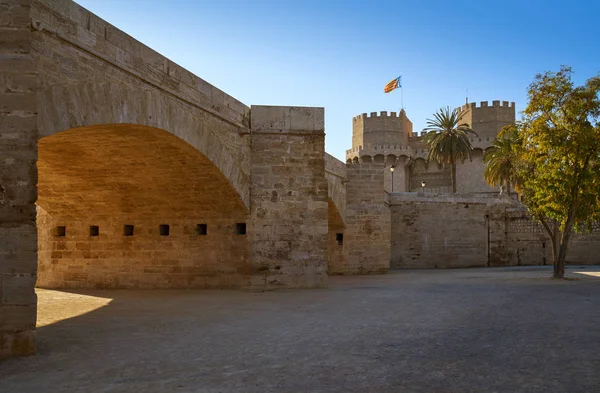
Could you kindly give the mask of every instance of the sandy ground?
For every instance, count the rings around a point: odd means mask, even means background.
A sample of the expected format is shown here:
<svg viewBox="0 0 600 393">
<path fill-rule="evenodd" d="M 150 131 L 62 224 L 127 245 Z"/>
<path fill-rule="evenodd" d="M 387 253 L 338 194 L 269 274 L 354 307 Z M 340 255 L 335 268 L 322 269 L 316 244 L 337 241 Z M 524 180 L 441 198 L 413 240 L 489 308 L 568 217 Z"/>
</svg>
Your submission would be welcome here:
<svg viewBox="0 0 600 393">
<path fill-rule="evenodd" d="M 0 393 L 103 392 L 587 392 L 600 392 L 600 267 L 569 268 L 569 281 L 550 280 L 548 268 L 522 268 L 398 271 L 385 276 L 331 277 L 329 289 L 254 293 L 238 291 L 86 291 L 68 292 L 39 290 L 38 355 L 0 362 Z"/>
</svg>

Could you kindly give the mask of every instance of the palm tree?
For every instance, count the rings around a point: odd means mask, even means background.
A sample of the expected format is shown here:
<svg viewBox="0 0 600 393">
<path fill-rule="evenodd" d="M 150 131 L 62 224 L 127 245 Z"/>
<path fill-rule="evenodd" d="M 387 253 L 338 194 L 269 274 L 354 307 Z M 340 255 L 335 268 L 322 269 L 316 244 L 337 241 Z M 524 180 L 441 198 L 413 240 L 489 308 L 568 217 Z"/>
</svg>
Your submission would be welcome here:
<svg viewBox="0 0 600 393">
<path fill-rule="evenodd" d="M 456 193 L 456 163 L 460 160 L 461 162 L 470 157 L 472 146 L 468 134 L 477 135 L 466 123 L 460 123 L 464 114 L 455 109 L 451 111 L 449 107 L 439 109 L 434 115 L 434 119 L 427 119 L 427 127 L 425 129 L 428 133 L 423 140 L 428 150 L 428 161 L 433 160 L 442 163 L 451 165 L 451 174 L 453 193 Z"/>
<path fill-rule="evenodd" d="M 484 158 L 484 162 L 486 166 L 484 173 L 484 177 L 487 183 L 492 187 L 501 186 L 506 184 L 508 193 L 510 194 L 511 183 L 518 191 L 520 182 L 517 173 L 517 169 L 519 157 L 519 149 L 520 143 L 518 129 L 518 124 L 506 126 L 493 142 L 491 147 L 486 152 Z"/>
</svg>

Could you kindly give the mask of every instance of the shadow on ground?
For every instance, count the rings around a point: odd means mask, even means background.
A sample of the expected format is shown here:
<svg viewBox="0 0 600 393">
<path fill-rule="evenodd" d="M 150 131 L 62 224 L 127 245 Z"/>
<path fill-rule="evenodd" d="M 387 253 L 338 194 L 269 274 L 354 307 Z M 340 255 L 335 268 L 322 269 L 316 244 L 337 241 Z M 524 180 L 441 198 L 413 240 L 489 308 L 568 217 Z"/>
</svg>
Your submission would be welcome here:
<svg viewBox="0 0 600 393">
<path fill-rule="evenodd" d="M 580 280 L 572 281 L 549 280 L 551 268 L 519 268 L 407 271 L 397 271 L 385 276 L 351 277 L 331 277 L 329 289 L 257 293 L 229 291 L 83 291 L 79 292 L 40 291 L 39 355 L 0 363 L 0 392 L 412 392 L 482 392 L 491 391 L 532 392 L 590 392 L 600 387 L 600 347 L 598 343 L 600 320 L 600 268 L 569 268 L 569 275 Z"/>
</svg>

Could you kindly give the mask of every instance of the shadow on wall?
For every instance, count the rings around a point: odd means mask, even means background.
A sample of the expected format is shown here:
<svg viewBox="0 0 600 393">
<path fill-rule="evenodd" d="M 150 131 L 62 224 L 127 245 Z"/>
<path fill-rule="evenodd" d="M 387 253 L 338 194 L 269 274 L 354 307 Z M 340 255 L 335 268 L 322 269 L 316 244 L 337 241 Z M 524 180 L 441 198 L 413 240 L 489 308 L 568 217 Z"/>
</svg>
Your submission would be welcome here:
<svg viewBox="0 0 600 393">
<path fill-rule="evenodd" d="M 230 182 L 213 163 L 193 146 L 163 130 L 144 126 L 118 124 L 76 128 L 42 138 L 39 143 L 38 220 L 38 286 L 49 288 L 224 288 L 245 286 L 247 278 L 253 271 L 248 261 L 248 242 L 245 231 L 248 212 L 241 198 Z"/>
</svg>

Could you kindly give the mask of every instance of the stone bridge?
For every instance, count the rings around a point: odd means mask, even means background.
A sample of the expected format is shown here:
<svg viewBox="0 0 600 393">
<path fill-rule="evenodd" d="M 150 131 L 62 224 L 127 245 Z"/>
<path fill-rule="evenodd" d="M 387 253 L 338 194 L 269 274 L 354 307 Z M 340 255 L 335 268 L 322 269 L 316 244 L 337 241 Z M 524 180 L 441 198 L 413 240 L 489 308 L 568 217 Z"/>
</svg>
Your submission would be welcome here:
<svg viewBox="0 0 600 393">
<path fill-rule="evenodd" d="M 342 252 L 345 211 L 345 164 L 324 153 L 324 108 L 247 106 L 213 86 L 69 0 L 0 0 L 0 244 L 0 358 L 35 352 L 36 299 L 34 285 L 47 288 L 239 288 L 320 287 L 326 285 L 328 260 Z"/>
</svg>

